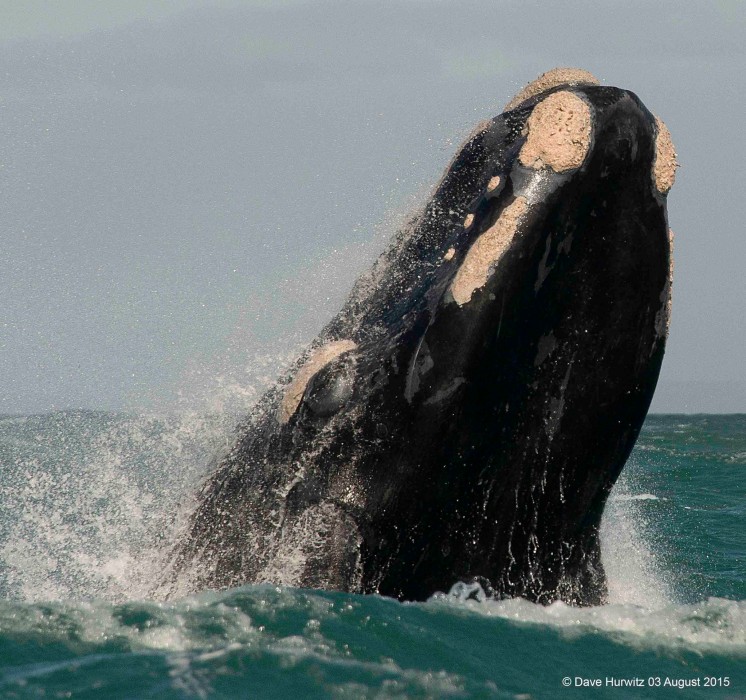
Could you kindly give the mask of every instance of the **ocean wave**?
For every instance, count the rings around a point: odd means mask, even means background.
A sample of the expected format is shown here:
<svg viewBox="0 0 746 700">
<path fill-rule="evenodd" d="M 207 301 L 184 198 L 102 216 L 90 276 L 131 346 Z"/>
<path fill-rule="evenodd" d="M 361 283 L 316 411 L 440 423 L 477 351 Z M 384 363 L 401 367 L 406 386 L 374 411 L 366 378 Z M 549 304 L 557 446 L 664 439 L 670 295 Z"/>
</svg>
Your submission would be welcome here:
<svg viewBox="0 0 746 700">
<path fill-rule="evenodd" d="M 43 690 L 50 695 L 73 688 L 93 690 L 112 697 L 193 697 L 222 696 L 400 698 L 465 697 L 513 697 L 529 691 L 545 697 L 559 691 L 561 678 L 582 672 L 601 678 L 604 673 L 677 676 L 708 673 L 736 676 L 746 654 L 746 602 L 711 598 L 696 605 L 679 605 L 653 611 L 627 604 L 581 609 L 558 603 L 544 607 L 522 600 L 488 600 L 480 592 L 464 586 L 452 595 L 438 594 L 425 603 L 403 603 L 381 597 L 263 586 L 206 593 L 169 603 L 136 600 L 117 605 L 102 601 L 41 603 L 0 602 L 0 692 L 28 698 Z M 536 667 L 536 659 L 552 655 L 552 668 Z"/>
<path fill-rule="evenodd" d="M 499 617 L 513 622 L 552 626 L 571 636 L 600 633 L 636 648 L 673 651 L 684 649 L 692 651 L 733 654 L 746 657 L 746 602 L 711 597 L 696 604 L 672 605 L 657 609 L 629 604 L 611 604 L 597 607 L 577 608 L 558 601 L 548 606 L 541 606 L 522 599 L 511 599 L 499 601 L 489 600 L 472 591 L 465 595 L 462 588 L 455 587 L 448 595 L 437 594 L 432 601 L 457 608 L 463 607 L 482 615 Z"/>
<path fill-rule="evenodd" d="M 602 634 L 636 648 L 703 651 L 746 656 L 746 601 L 711 598 L 695 604 L 673 605 L 654 610 L 630 604 L 614 604 L 585 608 L 573 607 L 559 601 L 545 607 L 522 599 L 490 600 L 477 585 L 457 584 L 449 594 L 438 593 L 425 603 L 403 603 L 382 597 L 256 585 L 220 592 L 208 592 L 171 603 L 135 601 L 115 605 L 104 601 L 34 603 L 0 602 L 0 627 L 5 638 L 63 642 L 71 648 L 110 646 L 131 651 L 152 650 L 171 652 L 223 650 L 227 644 L 249 645 L 292 655 L 322 654 L 328 656 L 333 651 L 321 632 L 322 624 L 343 622 L 361 630 L 374 627 L 383 620 L 400 622 L 415 610 L 460 618 L 464 613 L 526 625 L 543 625 L 573 636 Z M 379 622 L 372 622 L 372 615 L 377 613 Z"/>
</svg>

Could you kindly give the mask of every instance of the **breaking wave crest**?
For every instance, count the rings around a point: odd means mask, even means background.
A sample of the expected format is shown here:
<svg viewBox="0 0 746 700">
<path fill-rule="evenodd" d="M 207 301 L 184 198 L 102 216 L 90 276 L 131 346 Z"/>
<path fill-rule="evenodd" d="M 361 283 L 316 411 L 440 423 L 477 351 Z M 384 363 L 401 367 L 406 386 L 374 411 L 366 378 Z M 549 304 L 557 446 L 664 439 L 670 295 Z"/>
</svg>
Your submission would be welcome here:
<svg viewBox="0 0 746 700">
<path fill-rule="evenodd" d="M 544 607 L 521 600 L 475 601 L 474 590 L 440 594 L 423 604 L 404 604 L 378 597 L 253 586 L 220 593 L 206 593 L 170 604 L 152 602 L 104 603 L 0 603 L 2 667 L 10 670 L 0 682 L 0 691 L 31 696 L 37 690 L 70 689 L 72 680 L 103 693 L 167 697 L 205 697 L 215 694 L 262 694 L 271 688 L 273 696 L 382 698 L 437 697 L 512 697 L 529 689 L 539 694 L 558 692 L 560 678 L 582 672 L 585 676 L 623 675 L 684 677 L 712 672 L 737 678 L 746 656 L 746 605 L 714 598 L 696 605 L 668 606 L 652 614 L 637 606 L 615 605 L 580 610 L 560 603 Z M 554 661 L 551 671 L 537 665 L 537 659 L 550 652 Z"/>
</svg>

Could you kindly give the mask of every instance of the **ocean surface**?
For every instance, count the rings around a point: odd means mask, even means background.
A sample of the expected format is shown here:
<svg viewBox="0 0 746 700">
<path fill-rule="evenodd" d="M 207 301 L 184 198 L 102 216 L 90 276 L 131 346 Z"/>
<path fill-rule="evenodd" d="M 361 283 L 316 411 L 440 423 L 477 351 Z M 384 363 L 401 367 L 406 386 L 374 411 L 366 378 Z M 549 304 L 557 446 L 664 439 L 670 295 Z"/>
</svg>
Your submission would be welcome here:
<svg viewBox="0 0 746 700">
<path fill-rule="evenodd" d="M 229 443 L 231 418 L 224 415 L 160 416 L 86 412 L 62 412 L 44 415 L 0 417 L 0 697 L 5 698 L 502 698 L 665 697 L 688 698 L 746 698 L 746 415 L 650 416 L 607 507 L 603 528 L 603 557 L 610 584 L 610 604 L 581 610 L 558 603 L 545 608 L 521 600 L 489 601 L 479 589 L 459 584 L 424 603 L 406 604 L 379 597 L 254 585 L 162 603 L 151 598 L 164 556 L 192 506 L 190 496 L 212 457 Z"/>
</svg>

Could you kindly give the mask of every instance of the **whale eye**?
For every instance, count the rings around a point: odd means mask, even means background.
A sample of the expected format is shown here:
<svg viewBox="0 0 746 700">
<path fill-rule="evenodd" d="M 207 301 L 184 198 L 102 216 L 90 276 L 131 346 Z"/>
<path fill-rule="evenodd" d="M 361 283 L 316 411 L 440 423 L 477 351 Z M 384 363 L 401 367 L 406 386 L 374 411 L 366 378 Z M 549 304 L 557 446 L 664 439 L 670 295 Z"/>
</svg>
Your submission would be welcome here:
<svg viewBox="0 0 746 700">
<path fill-rule="evenodd" d="M 338 340 L 316 348 L 299 368 L 285 390 L 278 408 L 277 418 L 280 423 L 286 424 L 297 410 L 311 379 L 324 367 L 338 357 L 355 349 L 357 345 L 351 340 Z"/>
<path fill-rule="evenodd" d="M 303 407 L 309 410 L 315 417 L 322 418 L 330 417 L 336 413 L 345 405 L 352 395 L 354 387 L 355 373 L 355 360 L 349 354 L 334 360 L 318 371 L 310 380 L 306 388 L 302 401 Z"/>
</svg>

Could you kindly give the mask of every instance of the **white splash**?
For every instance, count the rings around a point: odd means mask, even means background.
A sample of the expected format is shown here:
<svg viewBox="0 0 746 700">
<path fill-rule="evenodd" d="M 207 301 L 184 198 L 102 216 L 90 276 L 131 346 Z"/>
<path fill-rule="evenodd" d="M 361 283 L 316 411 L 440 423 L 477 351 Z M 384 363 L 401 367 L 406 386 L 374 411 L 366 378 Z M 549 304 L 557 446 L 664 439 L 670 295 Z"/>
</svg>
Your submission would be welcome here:
<svg viewBox="0 0 746 700">
<path fill-rule="evenodd" d="M 602 560 L 607 576 L 610 604 L 629 604 L 652 610 L 663 608 L 674 602 L 672 586 L 652 546 L 651 528 L 647 509 L 657 507 L 666 500 L 648 492 L 634 493 L 641 490 L 636 485 L 634 460 L 631 460 L 614 488 L 605 508 L 601 526 L 601 544 Z"/>
</svg>

